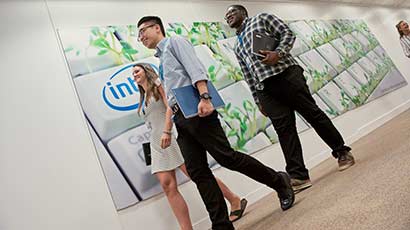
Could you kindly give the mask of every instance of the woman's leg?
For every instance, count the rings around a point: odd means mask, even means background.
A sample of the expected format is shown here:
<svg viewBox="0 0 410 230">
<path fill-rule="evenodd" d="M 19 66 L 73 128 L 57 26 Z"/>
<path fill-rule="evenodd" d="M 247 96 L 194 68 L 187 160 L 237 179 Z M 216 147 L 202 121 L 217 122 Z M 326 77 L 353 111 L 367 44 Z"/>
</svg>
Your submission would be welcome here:
<svg viewBox="0 0 410 230">
<path fill-rule="evenodd" d="M 222 192 L 224 197 L 227 199 L 230 204 L 230 209 L 231 211 L 238 210 L 241 208 L 241 198 L 231 191 L 219 178 L 215 177 L 219 187 L 220 188 Z M 186 169 L 185 164 L 184 164 L 180 166 L 181 171 L 187 176 L 189 177 L 189 176 Z M 235 216 L 229 218 L 232 219 L 230 220 L 235 219 Z"/>
<path fill-rule="evenodd" d="M 175 174 L 175 170 L 169 171 L 159 172 L 155 174 L 157 177 L 161 185 L 175 216 L 176 216 L 178 222 L 182 230 L 192 230 L 192 224 L 190 218 L 187 204 L 182 196 L 179 192 L 177 187 L 177 183 Z"/>
</svg>

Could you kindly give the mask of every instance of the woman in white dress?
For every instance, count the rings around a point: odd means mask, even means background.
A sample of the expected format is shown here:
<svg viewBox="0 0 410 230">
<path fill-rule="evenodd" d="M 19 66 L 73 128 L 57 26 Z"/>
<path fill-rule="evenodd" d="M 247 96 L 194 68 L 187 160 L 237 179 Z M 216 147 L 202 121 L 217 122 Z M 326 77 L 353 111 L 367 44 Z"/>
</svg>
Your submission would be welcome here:
<svg viewBox="0 0 410 230">
<path fill-rule="evenodd" d="M 400 21 L 396 26 L 397 29 L 400 37 L 400 42 L 403 49 L 404 54 L 408 57 L 410 58 L 410 31 L 408 23 L 404 21 Z"/>
<path fill-rule="evenodd" d="M 140 105 L 138 109 L 138 115 L 143 111 L 144 120 L 151 128 L 151 138 L 150 142 L 151 152 L 151 166 L 152 174 L 156 175 L 162 187 L 175 216 L 181 228 L 191 230 L 192 226 L 186 202 L 178 190 L 175 172 L 178 167 L 189 178 L 184 162 L 183 158 L 174 135 L 172 131 L 173 125 L 171 118 L 172 112 L 167 103 L 165 92 L 156 73 L 149 64 L 141 63 L 134 65 L 132 73 L 135 81 L 138 85 L 140 93 Z M 232 192 L 220 179 L 216 178 L 218 184 L 224 196 L 230 204 L 232 211 L 230 215 L 230 220 L 235 221 L 242 217 L 244 211 L 247 203 L 246 199 L 242 199 Z"/>
</svg>

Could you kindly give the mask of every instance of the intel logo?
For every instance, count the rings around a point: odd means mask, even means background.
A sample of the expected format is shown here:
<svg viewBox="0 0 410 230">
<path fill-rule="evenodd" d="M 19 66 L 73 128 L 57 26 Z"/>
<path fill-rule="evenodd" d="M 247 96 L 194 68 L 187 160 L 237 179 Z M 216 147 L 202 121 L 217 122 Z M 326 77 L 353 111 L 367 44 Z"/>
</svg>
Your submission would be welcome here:
<svg viewBox="0 0 410 230">
<path fill-rule="evenodd" d="M 132 74 L 132 68 L 135 63 L 126 66 L 115 72 L 109 79 L 105 84 L 102 90 L 102 94 L 103 100 L 107 106 L 114 110 L 121 111 L 129 111 L 137 109 L 139 106 L 139 92 L 137 83 L 134 82 Z M 155 69 L 158 73 L 158 67 L 153 64 L 149 64 Z"/>
</svg>

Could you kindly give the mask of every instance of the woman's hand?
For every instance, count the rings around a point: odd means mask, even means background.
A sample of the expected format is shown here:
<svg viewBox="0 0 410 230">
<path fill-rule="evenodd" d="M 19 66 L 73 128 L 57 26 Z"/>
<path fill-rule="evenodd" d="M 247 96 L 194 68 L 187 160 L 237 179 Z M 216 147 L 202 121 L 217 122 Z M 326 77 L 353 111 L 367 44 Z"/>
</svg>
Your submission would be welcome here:
<svg viewBox="0 0 410 230">
<path fill-rule="evenodd" d="M 165 149 L 170 146 L 171 142 L 171 138 L 172 138 L 171 132 L 165 132 L 165 130 L 161 137 L 161 148 L 164 149 Z"/>
</svg>

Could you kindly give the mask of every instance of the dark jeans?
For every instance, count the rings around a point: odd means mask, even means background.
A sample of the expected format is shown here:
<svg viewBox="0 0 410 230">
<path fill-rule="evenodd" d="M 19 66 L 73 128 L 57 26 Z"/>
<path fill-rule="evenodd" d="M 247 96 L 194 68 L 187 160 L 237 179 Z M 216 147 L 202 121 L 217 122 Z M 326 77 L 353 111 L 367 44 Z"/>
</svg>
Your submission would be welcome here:
<svg viewBox="0 0 410 230">
<path fill-rule="evenodd" d="M 306 81 L 303 75 L 303 69 L 299 66 L 295 65 L 288 68 L 283 72 L 269 78 L 264 81 L 264 89 L 256 93 L 262 107 L 269 117 L 277 133 L 282 150 L 287 164 L 286 169 L 292 178 L 301 179 L 309 179 L 309 174 L 304 164 L 301 144 L 297 133 L 295 115 L 295 110 L 311 125 L 325 143 L 333 150 L 332 154 L 336 159 L 340 152 L 351 151 L 350 147 L 346 146 L 341 135 L 327 116 L 317 105 L 309 91 Z"/>
<path fill-rule="evenodd" d="M 177 112 L 174 119 L 178 133 L 177 141 L 185 161 L 187 170 L 192 180 L 196 185 L 208 212 L 212 223 L 212 229 L 221 229 L 225 230 L 234 229 L 233 224 L 229 221 L 228 210 L 223 195 L 207 163 L 207 151 L 211 154 L 214 159 L 222 166 L 232 170 L 237 171 L 251 178 L 276 190 L 280 189 L 284 185 L 276 171 L 262 164 L 262 163 L 250 156 L 233 150 L 228 141 L 222 128 L 216 110 L 212 114 L 206 117 L 196 117 L 188 119 L 184 118 L 181 112 Z"/>
</svg>

